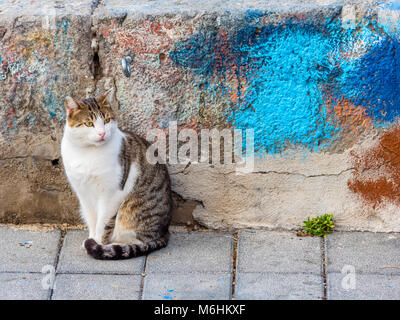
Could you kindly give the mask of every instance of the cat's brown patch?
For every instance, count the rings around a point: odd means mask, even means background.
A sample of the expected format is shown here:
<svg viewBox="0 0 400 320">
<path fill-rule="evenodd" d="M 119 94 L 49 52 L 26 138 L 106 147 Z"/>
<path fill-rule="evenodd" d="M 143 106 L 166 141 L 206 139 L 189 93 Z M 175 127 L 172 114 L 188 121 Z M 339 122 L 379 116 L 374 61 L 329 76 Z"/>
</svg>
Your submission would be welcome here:
<svg viewBox="0 0 400 320">
<path fill-rule="evenodd" d="M 73 127 L 81 126 L 85 124 L 85 122 L 94 122 L 99 115 L 104 121 L 108 119 L 112 121 L 116 119 L 113 111 L 106 97 L 101 96 L 97 98 L 90 98 L 77 101 L 73 100 L 77 107 L 74 112 L 68 112 L 67 118 L 68 126 Z M 68 101 L 65 102 L 68 104 Z"/>
</svg>

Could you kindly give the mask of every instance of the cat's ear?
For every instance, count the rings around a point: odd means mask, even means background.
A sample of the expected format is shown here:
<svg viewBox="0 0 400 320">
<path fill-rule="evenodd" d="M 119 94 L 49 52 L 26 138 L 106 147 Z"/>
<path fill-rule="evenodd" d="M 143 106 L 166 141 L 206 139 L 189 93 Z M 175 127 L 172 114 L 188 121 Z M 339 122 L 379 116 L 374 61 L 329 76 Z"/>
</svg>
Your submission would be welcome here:
<svg viewBox="0 0 400 320">
<path fill-rule="evenodd" d="M 67 112 L 68 115 L 72 114 L 78 110 L 79 106 L 77 102 L 72 98 L 69 96 L 68 95 L 65 99 L 65 104 Z"/>
<path fill-rule="evenodd" d="M 104 105 L 108 104 L 110 107 L 112 104 L 112 102 L 114 93 L 114 89 L 112 88 L 105 93 L 105 94 L 98 97 L 96 99 L 99 103 L 100 105 Z"/>
</svg>

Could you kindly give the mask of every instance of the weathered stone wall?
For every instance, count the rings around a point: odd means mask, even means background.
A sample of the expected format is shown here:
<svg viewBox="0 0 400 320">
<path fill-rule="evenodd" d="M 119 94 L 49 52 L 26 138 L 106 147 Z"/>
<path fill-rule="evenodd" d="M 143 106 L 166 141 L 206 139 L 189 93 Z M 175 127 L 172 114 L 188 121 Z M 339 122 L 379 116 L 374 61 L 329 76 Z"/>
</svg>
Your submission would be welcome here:
<svg viewBox="0 0 400 320">
<path fill-rule="evenodd" d="M 78 221 L 77 204 L 66 182 L 60 163 L 60 144 L 65 116 L 64 107 L 64 98 L 67 93 L 83 97 L 95 89 L 91 66 L 93 55 L 91 48 L 91 1 L 69 1 L 67 5 L 62 1 L 0 1 L 0 131 L 0 175 L 1 179 L 0 198 L 0 216 L 2 221 L 11 222 L 51 222 L 62 221 L 74 223 Z"/>
<path fill-rule="evenodd" d="M 71 193 L 63 173 L 59 147 L 65 117 L 63 96 L 86 97 L 113 87 L 121 126 L 144 135 L 151 129 L 160 128 L 167 133 L 169 121 L 177 121 L 179 129 L 190 128 L 197 130 L 216 128 L 253 129 L 257 154 L 254 171 L 238 175 L 233 165 L 204 164 L 169 165 L 178 208 L 175 220 L 182 222 L 192 218 L 211 228 L 249 227 L 294 228 L 309 216 L 333 213 L 339 228 L 382 231 L 400 231 L 400 167 L 399 163 L 400 139 L 397 118 L 400 108 L 399 91 L 399 53 L 398 3 L 393 1 L 233 1 L 135 1 L 121 0 L 51 2 L 2 0 L 0 4 L 0 159 L 0 220 L 20 222 L 78 222 L 77 201 Z M 132 59 L 130 77 L 123 74 L 121 59 L 128 56 Z"/>
</svg>

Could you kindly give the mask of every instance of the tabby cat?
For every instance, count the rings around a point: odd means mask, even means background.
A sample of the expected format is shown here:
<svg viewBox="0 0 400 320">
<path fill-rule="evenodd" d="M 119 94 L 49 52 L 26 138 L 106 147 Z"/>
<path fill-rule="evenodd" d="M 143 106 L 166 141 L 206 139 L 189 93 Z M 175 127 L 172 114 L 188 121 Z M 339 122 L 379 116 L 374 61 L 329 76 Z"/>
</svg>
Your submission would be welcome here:
<svg viewBox="0 0 400 320">
<path fill-rule="evenodd" d="M 169 238 L 168 230 L 171 219 L 172 205 L 169 174 L 165 165 L 157 163 L 151 165 L 146 158 L 146 153 L 149 143 L 139 136 L 129 132 L 121 131 L 118 127 L 115 115 L 111 107 L 112 91 L 101 96 L 77 101 L 70 97 L 66 98 L 67 119 L 61 146 L 61 152 L 66 174 L 70 183 L 80 202 L 81 214 L 89 229 L 89 238 L 82 244 L 89 255 L 97 259 L 125 259 L 139 256 L 166 246 Z"/>
</svg>

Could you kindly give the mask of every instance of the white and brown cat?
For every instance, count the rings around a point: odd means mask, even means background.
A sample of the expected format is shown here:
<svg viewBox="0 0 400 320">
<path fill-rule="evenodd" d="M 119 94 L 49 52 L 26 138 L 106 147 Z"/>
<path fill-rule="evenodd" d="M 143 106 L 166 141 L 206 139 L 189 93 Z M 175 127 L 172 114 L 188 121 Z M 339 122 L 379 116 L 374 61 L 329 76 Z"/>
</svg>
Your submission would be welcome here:
<svg viewBox="0 0 400 320">
<path fill-rule="evenodd" d="M 69 97 L 65 98 L 67 117 L 61 148 L 62 158 L 66 174 L 73 190 L 79 199 L 81 210 L 81 214 L 89 229 L 89 237 L 83 244 L 88 254 L 97 259 L 124 259 L 139 256 L 163 247 L 167 245 L 169 234 L 168 230 L 171 219 L 172 205 L 169 174 L 165 165 L 157 163 L 151 165 L 146 158 L 146 151 L 149 145 L 147 141 L 132 133 L 120 130 L 112 106 L 112 91 L 100 97 L 78 100 Z"/>
</svg>

